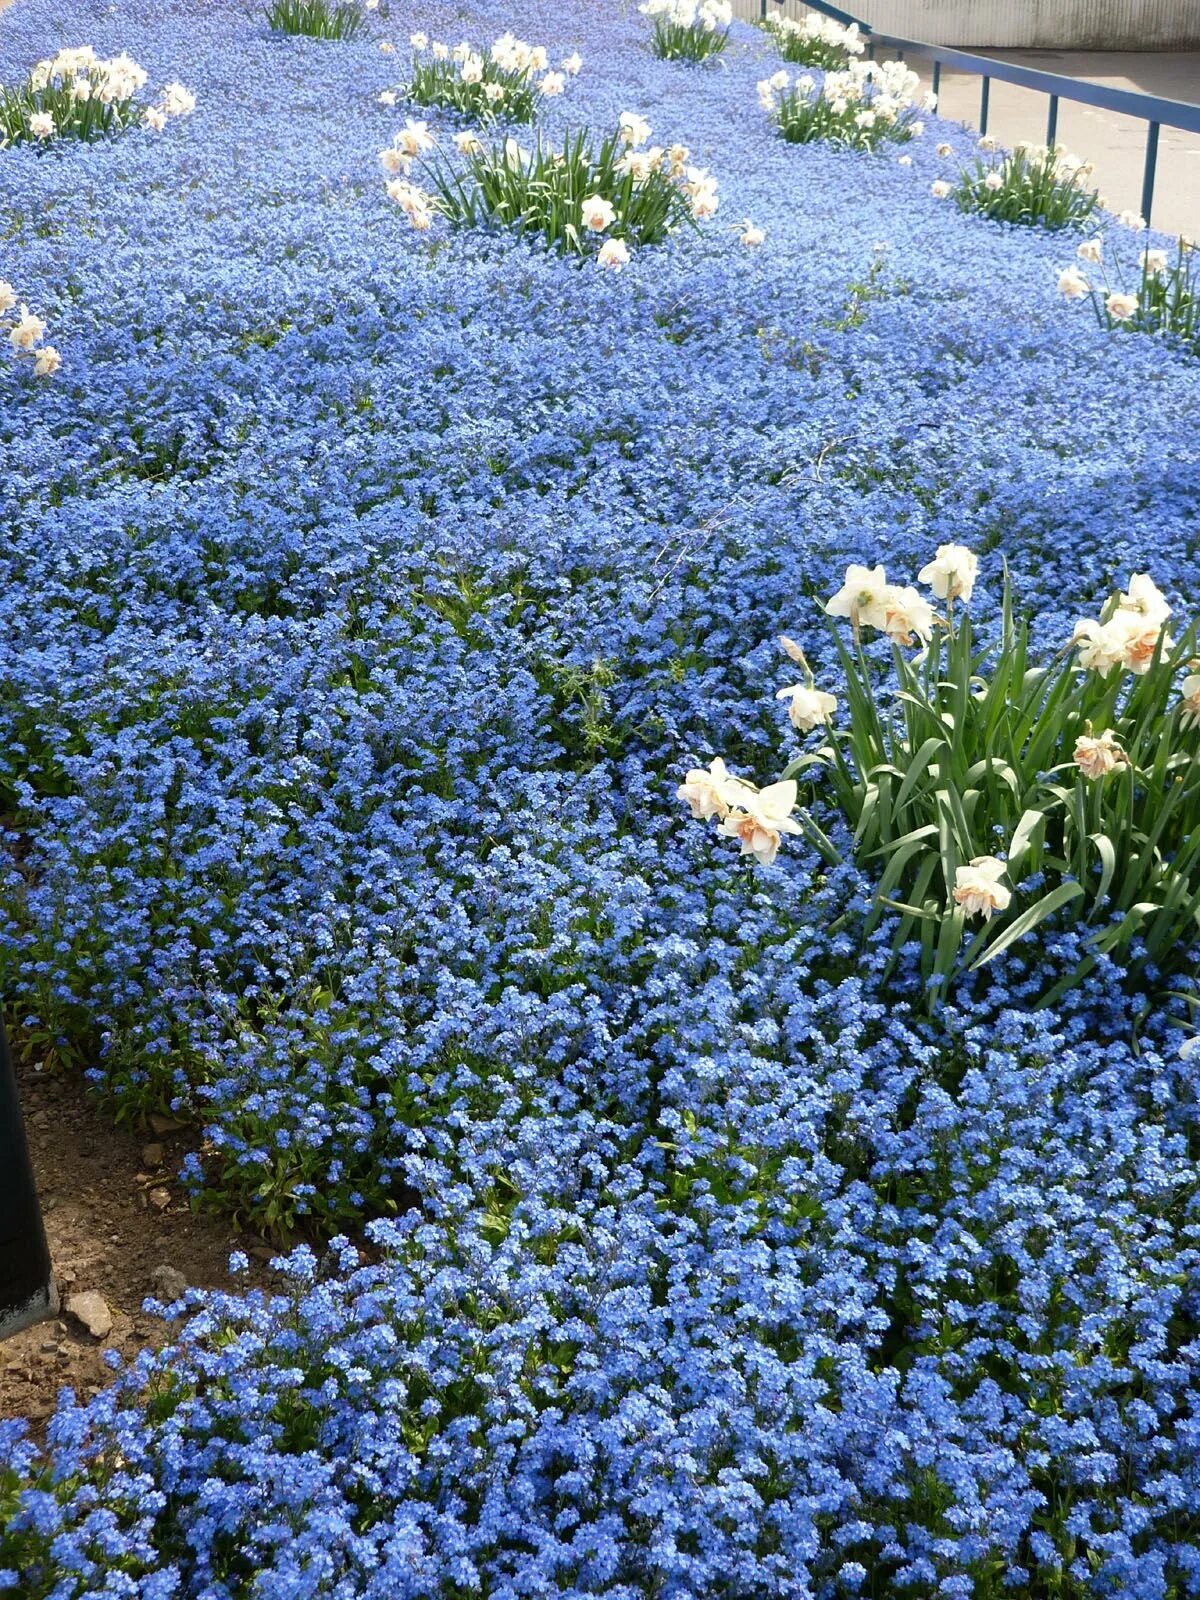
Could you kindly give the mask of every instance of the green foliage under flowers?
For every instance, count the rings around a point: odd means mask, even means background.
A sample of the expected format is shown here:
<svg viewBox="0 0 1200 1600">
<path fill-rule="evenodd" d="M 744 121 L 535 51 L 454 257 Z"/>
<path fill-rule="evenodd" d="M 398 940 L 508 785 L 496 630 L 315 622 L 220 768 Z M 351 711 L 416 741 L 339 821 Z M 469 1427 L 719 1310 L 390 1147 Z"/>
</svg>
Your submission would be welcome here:
<svg viewBox="0 0 1200 1600">
<path fill-rule="evenodd" d="M 850 57 L 862 54 L 866 47 L 857 26 L 845 28 L 830 19 L 812 13 L 802 21 L 786 18 L 769 17 L 762 20 L 761 27 L 768 33 L 783 59 L 788 62 L 826 70 L 842 68 Z"/>
<path fill-rule="evenodd" d="M 434 209 L 456 225 L 474 227 L 496 222 L 523 235 L 540 236 L 550 248 L 565 254 L 596 257 L 611 240 L 635 247 L 661 243 L 672 231 L 695 220 L 682 173 L 672 174 L 666 153 L 634 151 L 620 129 L 595 146 L 588 130 L 567 132 L 560 149 L 539 139 L 531 150 L 520 149 L 512 139 L 488 146 L 478 142 L 467 150 L 461 168 L 434 158 L 425 163 Z M 612 206 L 612 220 L 602 229 L 590 229 L 583 220 L 583 203 L 596 197 Z"/>
<path fill-rule="evenodd" d="M 820 83 L 803 76 L 790 84 L 784 71 L 759 84 L 759 98 L 781 137 L 792 144 L 825 141 L 857 150 L 873 150 L 886 142 L 906 142 L 913 136 L 919 112 L 912 98 L 920 83 L 915 74 L 901 63 L 851 63 L 844 71 L 827 73 Z"/>
<path fill-rule="evenodd" d="M 972 167 L 961 172 L 950 192 L 959 211 L 978 213 L 998 221 L 1057 229 L 1084 227 L 1099 207 L 1099 193 L 1087 183 L 1092 169 L 1055 148 L 1020 146 L 1000 161 L 978 159 Z"/>
<path fill-rule="evenodd" d="M 1045 998 L 1056 999 L 1109 952 L 1124 961 L 1135 986 L 1149 971 L 1160 978 L 1185 963 L 1200 931 L 1200 676 L 1181 681 L 1196 648 L 1196 623 L 1171 642 L 1160 597 L 1145 577 L 1133 580 L 1130 596 L 1114 596 L 1098 622 L 1086 623 L 1045 667 L 1031 659 L 1028 622 L 1016 619 L 1006 582 L 999 639 L 982 649 L 961 606 L 931 624 L 928 647 L 913 656 L 895 642 L 887 688 L 884 667 L 864 650 L 864 626 L 853 625 L 851 643 L 836 635 L 849 706 L 845 729 L 827 728 L 827 743 L 791 762 L 784 778 L 824 775 L 853 832 L 856 861 L 879 877 L 868 929 L 890 908 L 902 913 L 893 948 L 920 936 L 923 969 L 936 999 L 955 975 L 983 965 L 1060 911 L 1087 929 L 1088 954 Z M 997 902 L 976 927 L 968 902 L 973 863 L 994 874 Z M 807 814 L 803 827 L 832 860 L 837 852 Z M 1156 609 L 1138 610 L 1148 591 Z"/>
<path fill-rule="evenodd" d="M 687 25 L 660 17 L 655 22 L 651 45 L 654 54 L 661 59 L 686 61 L 700 63 L 722 53 L 728 44 L 728 30 L 714 29 L 710 31 L 695 25 Z"/>
<path fill-rule="evenodd" d="M 102 61 L 90 47 L 61 50 L 56 57 L 37 64 L 25 83 L 14 87 L 0 86 L 0 148 L 25 143 L 45 143 L 64 138 L 90 142 L 116 134 L 139 121 L 142 113 L 134 98 L 147 79 L 144 70 L 125 55 Z"/>
<path fill-rule="evenodd" d="M 82 102 L 74 101 L 68 89 L 48 88 L 35 92 L 24 86 L 13 88 L 0 86 L 0 148 L 16 144 L 45 142 L 44 137 L 34 132 L 37 117 L 48 115 L 54 120 L 53 138 L 69 138 L 89 142 L 117 134 L 139 121 L 140 113 L 133 97 L 103 103 L 93 100 Z"/>
<path fill-rule="evenodd" d="M 1191 240 L 1179 237 L 1173 261 L 1165 250 L 1150 248 L 1140 252 L 1140 274 L 1129 290 L 1124 275 L 1118 268 L 1114 280 L 1102 266 L 1103 286 L 1088 282 L 1086 290 L 1102 327 L 1159 335 L 1180 344 L 1192 354 L 1200 357 L 1200 256 Z M 1099 241 L 1091 242 L 1094 255 L 1099 256 Z"/>
<path fill-rule="evenodd" d="M 338 41 L 351 40 L 362 35 L 367 22 L 360 5 L 353 0 L 285 0 L 274 0 L 265 14 L 269 27 L 276 32 Z"/>
<path fill-rule="evenodd" d="M 531 68 L 504 68 L 488 57 L 477 56 L 480 77 L 469 82 L 463 75 L 462 63 L 452 59 L 414 59 L 410 81 L 404 91 L 407 98 L 420 105 L 452 111 L 467 120 L 485 124 L 500 117 L 507 121 L 526 124 L 536 119 L 543 98 Z"/>
</svg>

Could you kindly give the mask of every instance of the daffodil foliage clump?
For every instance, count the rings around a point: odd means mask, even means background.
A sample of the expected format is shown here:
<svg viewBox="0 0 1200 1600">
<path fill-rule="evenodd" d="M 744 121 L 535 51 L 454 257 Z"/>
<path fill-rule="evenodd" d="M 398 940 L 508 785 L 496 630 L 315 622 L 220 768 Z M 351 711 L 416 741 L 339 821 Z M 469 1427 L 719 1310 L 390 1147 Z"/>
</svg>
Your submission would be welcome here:
<svg viewBox="0 0 1200 1600">
<path fill-rule="evenodd" d="M 1117 953 L 1135 987 L 1151 969 L 1161 978 L 1189 964 L 1200 933 L 1200 667 L 1194 621 L 1174 640 L 1166 627 L 1171 609 L 1148 574 L 1136 574 L 1095 619 L 1084 619 L 1048 664 L 1031 655 L 1028 622 L 1017 619 L 1006 583 L 996 643 L 980 648 L 967 611 L 979 567 L 972 551 L 945 544 L 918 577 L 946 607 L 942 614 L 918 588 L 888 583 L 884 567 L 851 566 L 825 611 L 850 623 L 851 641 L 837 640 L 846 700 L 843 726 L 832 693 L 817 689 L 802 648 L 786 637 L 783 647 L 804 670 L 804 681 L 781 690 L 793 726 L 804 735 L 819 727 L 824 742 L 790 761 L 780 781 L 759 792 L 719 763 L 691 774 L 679 791 L 697 817 L 717 816 L 721 831 L 766 865 L 773 861 L 784 833 L 807 835 L 832 863 L 841 856 L 809 810 L 796 818 L 797 779 L 818 790 L 823 779 L 852 832 L 855 855 L 866 874 L 877 878 L 874 906 L 862 925 L 867 937 L 889 909 L 899 914 L 892 949 L 920 937 L 923 971 L 939 997 L 960 972 L 988 964 L 1051 917 L 1067 915 L 1086 936 L 1084 956 L 1050 991 L 1056 998 L 1094 969 L 1101 955 Z M 892 659 L 886 676 L 867 649 L 873 636 L 889 641 Z"/>
<path fill-rule="evenodd" d="M 758 99 L 780 137 L 792 144 L 825 141 L 856 150 L 873 150 L 886 143 L 905 142 L 924 131 L 918 110 L 932 110 L 937 102 L 931 93 L 919 98 L 919 77 L 901 62 L 863 62 L 851 60 L 841 70 L 825 72 L 819 80 L 805 74 L 795 78 L 783 69 L 758 83 Z"/>
<path fill-rule="evenodd" d="M 378 0 L 342 0 L 273 0 L 266 12 L 266 21 L 269 28 L 276 33 L 336 41 L 349 41 L 361 37 L 367 30 L 367 10 L 378 8 Z"/>
<path fill-rule="evenodd" d="M 1025 225 L 1039 225 L 1050 229 L 1083 228 L 1098 210 L 1101 200 L 1091 180 L 1092 166 L 1061 148 L 1021 144 L 1008 154 L 1000 151 L 994 139 L 987 135 L 979 141 L 981 153 L 968 168 L 962 169 L 955 183 L 937 182 L 934 197 L 949 197 L 961 211 L 978 213 L 994 220 Z"/>
<path fill-rule="evenodd" d="M 567 134 L 560 147 L 540 139 L 528 150 L 513 138 L 487 144 L 468 131 L 456 138 L 457 164 L 428 157 L 436 142 L 426 123 L 409 122 L 380 157 L 385 170 L 393 174 L 386 191 L 417 231 L 426 232 L 439 216 L 457 227 L 478 229 L 498 225 L 537 239 L 561 254 L 594 259 L 602 269 L 619 270 L 631 260 L 630 250 L 660 244 L 675 230 L 712 217 L 718 209 L 717 180 L 706 171 L 692 165 L 687 146 L 649 146 L 651 126 L 637 113 L 623 112 L 617 130 L 598 143 L 585 131 Z M 426 186 L 417 185 L 407 176 L 421 157 Z"/>
<path fill-rule="evenodd" d="M 27 143 L 48 146 L 60 140 L 95 141 L 139 125 L 161 133 L 172 117 L 189 115 L 195 108 L 195 97 L 179 83 L 168 84 L 155 104 L 145 106 L 136 98 L 149 79 L 146 70 L 124 53 L 101 59 L 92 46 L 65 48 L 35 64 L 24 83 L 11 87 L 0 86 L 0 149 Z"/>
<path fill-rule="evenodd" d="M 816 12 L 811 12 L 802 19 L 767 15 L 760 23 L 785 61 L 827 71 L 842 69 L 850 58 L 862 55 L 867 47 L 857 24 L 843 25 Z"/>
<path fill-rule="evenodd" d="M 655 54 L 662 59 L 702 62 L 722 53 L 727 45 L 733 12 L 729 0 L 645 0 L 638 10 L 655 21 L 651 44 Z"/>
<path fill-rule="evenodd" d="M 1137 267 L 1131 270 L 1118 260 L 1109 265 L 1101 235 L 1082 242 L 1077 248 L 1077 257 L 1085 266 L 1070 266 L 1059 275 L 1058 289 L 1069 300 L 1088 300 L 1100 326 L 1109 331 L 1122 330 L 1155 334 L 1193 355 L 1200 355 L 1200 260 L 1193 239 L 1180 235 L 1172 248 L 1148 247 L 1137 253 Z"/>
<path fill-rule="evenodd" d="M 164 1226 L 191 1203 L 287 1250 L 281 1273 L 190 1296 L 161 1340 L 97 1395 L 64 1396 L 49 1419 L 0 1421 L 0 1596 L 5 1600 L 1195 1600 L 1200 1591 L 1200 1084 L 1194 966 L 1150 947 L 1154 918 L 1105 949 L 1130 870 L 1120 840 L 1151 831 L 1148 782 L 1191 795 L 1188 624 L 1196 614 L 1200 473 L 1195 359 L 1166 338 L 1116 336 L 1058 292 L 1064 234 L 990 226 L 928 192 L 975 158 L 975 135 L 937 118 L 903 145 L 786 144 L 756 106 L 756 83 L 782 63 L 760 31 L 736 20 L 715 71 L 655 58 L 638 6 L 566 0 L 389 0 L 361 36 L 334 44 L 270 33 L 259 0 L 17 0 L 0 14 L 0 82 L 78 38 L 187 80 L 197 110 L 167 135 L 7 148 L 0 157 L 0 274 L 14 289 L 0 335 L 63 351 L 52 379 L 0 343 L 0 995 L 25 1070 L 87 1075 L 101 1119 L 171 1115 L 184 1148 Z M 655 132 L 613 148 L 612 216 L 571 190 L 581 258 L 514 216 L 457 227 L 433 207 L 429 162 L 470 178 L 470 144 L 536 137 L 400 97 L 415 31 L 454 45 L 512 34 L 586 69 L 537 113 L 544 154 L 635 111 Z M 945 675 L 968 630 L 978 671 L 959 724 L 974 730 L 984 692 L 1047 821 L 1018 872 L 1004 777 L 961 773 L 960 802 L 1005 820 L 996 834 L 948 822 L 953 871 L 925 840 L 881 900 L 885 857 L 857 847 L 837 786 L 857 780 L 850 695 L 869 690 L 898 769 L 909 716 L 922 719 L 903 808 L 937 809 L 933 766 L 961 760 L 900 687 L 954 710 L 922 659 L 924 627 Z M 1004 663 L 1006 569 L 1028 656 L 1080 715 L 1033 768 L 1015 720 L 1021 680 Z M 618 198 L 658 139 L 678 227 L 644 249 L 623 234 Z M 706 827 L 687 819 L 675 791 L 720 756 L 748 799 Z M 924 967 L 925 901 L 963 910 L 957 967 L 935 1007 Z M 826 615 L 851 563 L 917 594 L 858 619 Z M 973 971 L 963 958 L 1072 879 L 1085 890 Z M 1111 264 L 1168 245 L 1102 210 L 1088 226 Z M 947 545 L 978 560 L 970 601 L 919 576 Z M 1137 573 L 1154 577 L 1169 642 L 1146 661 Z M 1143 858 L 1147 875 L 1186 861 L 1174 811 Z M 624 271 L 594 267 L 607 242 L 629 250 Z M 1096 833 L 1118 852 L 1107 896 Z"/>
<path fill-rule="evenodd" d="M 545 99 L 562 95 L 569 79 L 579 72 L 582 62 L 576 53 L 564 58 L 559 69 L 552 69 L 545 46 L 532 46 L 508 33 L 498 37 L 486 52 L 464 41 L 452 47 L 418 32 L 411 36 L 412 62 L 409 81 L 402 91 L 406 98 L 420 105 L 455 112 L 465 120 L 481 123 L 501 120 L 517 123 L 534 122 Z M 384 104 L 394 103 L 396 95 L 385 92 Z"/>
<path fill-rule="evenodd" d="M 27 359 L 35 377 L 51 377 L 61 365 L 61 355 L 55 347 L 44 342 L 47 331 L 47 323 L 21 301 L 14 287 L 6 281 L 0 279 L 0 341 L 6 342 L 14 361 Z"/>
</svg>

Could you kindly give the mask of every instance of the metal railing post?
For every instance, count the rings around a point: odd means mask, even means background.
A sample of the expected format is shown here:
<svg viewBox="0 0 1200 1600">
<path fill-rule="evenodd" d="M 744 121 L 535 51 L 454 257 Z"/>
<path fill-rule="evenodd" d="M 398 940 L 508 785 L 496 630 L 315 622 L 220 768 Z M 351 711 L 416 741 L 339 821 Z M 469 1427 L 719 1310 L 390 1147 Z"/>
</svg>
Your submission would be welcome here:
<svg viewBox="0 0 1200 1600">
<path fill-rule="evenodd" d="M 1147 127 L 1147 137 L 1141 203 L 1141 214 L 1146 223 L 1149 224 L 1153 201 L 1155 182 L 1160 126 L 1158 122 L 1150 121 Z"/>
<path fill-rule="evenodd" d="M 990 78 L 983 75 L 982 80 L 980 107 L 979 131 L 981 136 L 986 135 L 987 131 L 990 93 Z"/>
<path fill-rule="evenodd" d="M 1051 94 L 1049 98 L 1046 139 L 1047 148 L 1053 149 L 1056 145 L 1059 104 L 1059 96 Z"/>
<path fill-rule="evenodd" d="M 17 1093 L 6 1031 L 0 1022 L 0 1340 L 57 1314 L 59 1304 Z"/>
<path fill-rule="evenodd" d="M 939 96 L 940 92 L 941 64 L 939 60 L 935 59 L 933 64 L 932 83 L 932 91 L 935 97 Z"/>
</svg>

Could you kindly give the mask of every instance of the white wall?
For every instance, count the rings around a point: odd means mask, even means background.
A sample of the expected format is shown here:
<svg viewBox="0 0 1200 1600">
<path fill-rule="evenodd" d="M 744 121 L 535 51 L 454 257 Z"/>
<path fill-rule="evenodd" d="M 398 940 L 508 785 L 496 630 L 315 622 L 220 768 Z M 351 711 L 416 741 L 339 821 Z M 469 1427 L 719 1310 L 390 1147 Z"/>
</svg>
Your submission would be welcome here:
<svg viewBox="0 0 1200 1600">
<path fill-rule="evenodd" d="M 840 0 L 841 7 L 881 31 L 942 45 L 1131 50 L 1200 46 L 1200 0 L 856 0 Z M 803 15 L 805 8 L 795 0 L 767 0 L 772 14 Z M 752 19 L 760 14 L 760 0 L 735 0 L 737 15 Z M 1194 98 L 1200 100 L 1199 82 Z"/>
</svg>

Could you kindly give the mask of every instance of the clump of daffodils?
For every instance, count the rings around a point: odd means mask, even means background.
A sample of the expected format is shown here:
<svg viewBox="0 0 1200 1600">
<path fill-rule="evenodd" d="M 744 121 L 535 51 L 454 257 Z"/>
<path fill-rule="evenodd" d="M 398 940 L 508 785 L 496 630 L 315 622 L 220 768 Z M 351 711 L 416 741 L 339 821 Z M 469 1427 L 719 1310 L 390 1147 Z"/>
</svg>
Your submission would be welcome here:
<svg viewBox="0 0 1200 1600">
<path fill-rule="evenodd" d="M 20 361 L 28 361 L 34 376 L 41 378 L 52 376 L 61 367 L 61 356 L 56 348 L 44 342 L 48 325 L 19 299 L 17 292 L 10 283 L 0 280 L 0 338 L 6 341 L 14 358 Z"/>
<path fill-rule="evenodd" d="M 783 139 L 796 144 L 821 140 L 856 149 L 873 150 L 886 141 L 903 143 L 922 132 L 919 110 L 932 110 L 937 102 L 932 95 L 921 96 L 919 77 L 901 62 L 850 62 L 843 70 L 826 72 L 820 81 L 804 74 L 794 79 L 785 69 L 758 83 L 758 99 Z"/>
<path fill-rule="evenodd" d="M 847 61 L 864 53 L 866 46 L 857 24 L 843 26 L 832 19 L 810 12 L 803 20 L 769 17 L 763 20 L 761 27 L 771 36 L 784 60 L 790 63 L 831 70 L 843 67 Z"/>
<path fill-rule="evenodd" d="M 712 818 L 760 862 L 774 861 L 784 834 L 801 834 L 834 864 L 847 848 L 877 885 L 864 935 L 890 910 L 896 917 L 894 950 L 914 947 L 935 1002 L 957 974 L 986 964 L 1051 919 L 1065 919 L 1083 934 L 1076 967 L 1055 977 L 1054 996 L 1084 977 L 1104 954 L 1122 958 L 1134 981 L 1149 969 L 1160 975 L 1187 963 L 1200 943 L 1200 667 L 1195 620 L 1172 636 L 1170 606 L 1148 573 L 1134 574 L 1095 618 L 1083 619 L 1046 667 L 1034 663 L 1028 623 L 1018 620 L 1007 579 L 997 626 L 981 643 L 968 610 L 979 577 L 976 556 L 964 546 L 946 543 L 918 573 L 916 586 L 890 580 L 884 566 L 851 565 L 824 607 L 827 617 L 850 625 L 832 636 L 844 687 L 837 695 L 817 686 L 803 651 L 790 637 L 780 643 L 803 677 L 776 691 L 805 746 L 761 792 L 718 762 L 689 773 L 679 792 L 696 817 Z M 835 843 L 839 816 L 847 845 Z"/>
<path fill-rule="evenodd" d="M 24 85 L 0 89 L 0 148 L 25 143 L 48 145 L 62 139 L 91 141 L 120 132 L 138 123 L 161 133 L 171 118 L 189 115 L 195 108 L 195 97 L 178 82 L 166 86 L 155 103 L 144 107 L 137 98 L 149 79 L 145 70 L 125 54 L 103 59 L 88 45 L 63 50 L 35 65 Z"/>
<path fill-rule="evenodd" d="M 802 829 L 792 816 L 797 801 L 797 784 L 792 780 L 781 781 L 760 790 L 750 783 L 731 774 L 721 758 L 712 761 L 709 767 L 690 771 L 676 793 L 689 805 L 693 818 L 704 820 L 716 818 L 720 835 L 739 840 L 741 854 L 753 856 L 760 865 L 767 866 L 775 861 L 783 836 L 800 834 Z"/>
<path fill-rule="evenodd" d="M 654 20 L 653 51 L 659 58 L 684 60 L 697 63 L 721 53 L 727 45 L 733 12 L 730 0 L 645 0 L 639 9 L 642 14 Z"/>
<path fill-rule="evenodd" d="M 1122 668 L 1138 676 L 1146 674 L 1164 651 L 1169 652 L 1172 642 L 1165 626 L 1171 613 L 1169 606 L 1149 575 L 1133 574 L 1127 592 L 1119 592 L 1101 619 L 1083 619 L 1076 624 L 1071 641 L 1078 649 L 1079 665 L 1104 677 Z"/>
<path fill-rule="evenodd" d="M 1145 248 L 1138 253 L 1136 273 L 1123 268 L 1119 262 L 1110 269 L 1102 236 L 1083 241 L 1077 248 L 1077 263 L 1066 268 L 1058 278 L 1058 288 L 1067 300 L 1089 300 L 1101 326 L 1111 331 L 1119 329 L 1156 334 L 1172 341 L 1193 355 L 1200 355 L 1200 256 L 1193 241 L 1181 234 L 1173 251 L 1157 247 Z"/>
<path fill-rule="evenodd" d="M 274 31 L 283 34 L 338 41 L 347 41 L 358 37 L 365 31 L 367 23 L 366 13 L 379 9 L 380 0 L 272 0 L 266 14 L 267 25 Z"/>
<path fill-rule="evenodd" d="M 582 67 L 581 57 L 574 53 L 553 67 L 545 47 L 523 42 L 510 33 L 502 34 L 486 51 L 464 40 L 452 46 L 416 32 L 410 38 L 412 61 L 409 82 L 397 91 L 386 91 L 379 97 L 384 104 L 394 104 L 398 93 L 420 105 L 445 109 L 478 124 L 500 119 L 526 124 L 535 120 L 544 99 L 560 96 Z"/>
<path fill-rule="evenodd" d="M 976 212 L 994 220 L 1056 229 L 1084 227 L 1099 205 L 1099 196 L 1090 181 L 1093 168 L 1062 148 L 1020 143 L 1008 154 L 999 151 L 995 140 L 985 135 L 979 142 L 979 154 L 971 168 L 961 170 L 956 181 L 936 180 L 930 189 L 935 198 L 951 198 L 961 212 Z"/>
<path fill-rule="evenodd" d="M 586 130 L 568 133 L 560 146 L 539 138 L 531 149 L 511 137 L 488 144 L 468 129 L 454 138 L 458 163 L 434 157 L 435 139 L 424 122 L 410 122 L 380 159 L 389 176 L 387 191 L 418 231 L 425 231 L 439 215 L 455 226 L 501 225 L 525 236 L 539 237 L 556 252 L 594 260 L 600 268 L 618 271 L 630 262 L 634 250 L 659 243 L 678 228 L 713 218 L 719 207 L 717 180 L 692 163 L 686 145 L 650 145 L 651 127 L 638 113 L 624 112 L 615 131 L 597 144 Z M 410 175 L 419 160 L 428 187 L 417 185 Z"/>
</svg>

